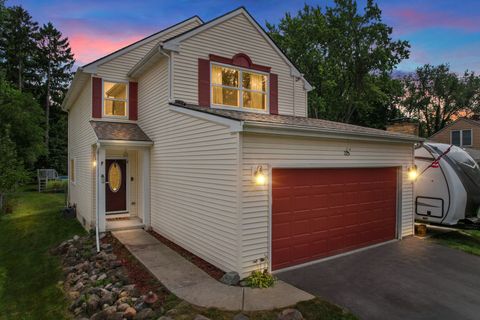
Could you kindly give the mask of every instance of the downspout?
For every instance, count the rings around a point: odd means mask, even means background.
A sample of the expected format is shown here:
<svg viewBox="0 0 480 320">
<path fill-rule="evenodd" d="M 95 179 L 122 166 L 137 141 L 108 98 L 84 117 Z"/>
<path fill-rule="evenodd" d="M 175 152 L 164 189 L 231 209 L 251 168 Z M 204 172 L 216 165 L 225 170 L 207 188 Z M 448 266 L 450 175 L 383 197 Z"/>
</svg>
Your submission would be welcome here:
<svg viewBox="0 0 480 320">
<path fill-rule="evenodd" d="M 99 228 L 99 184 L 100 186 L 99 179 L 99 153 L 100 143 L 97 142 L 96 147 L 96 198 L 96 244 L 97 252 L 100 252 L 100 247 Z"/>
<path fill-rule="evenodd" d="M 173 101 L 173 80 L 172 76 L 173 76 L 172 72 L 173 66 L 173 60 L 171 56 L 171 52 L 169 55 L 163 48 L 160 47 L 158 52 L 168 58 L 168 79 L 169 101 Z"/>
</svg>

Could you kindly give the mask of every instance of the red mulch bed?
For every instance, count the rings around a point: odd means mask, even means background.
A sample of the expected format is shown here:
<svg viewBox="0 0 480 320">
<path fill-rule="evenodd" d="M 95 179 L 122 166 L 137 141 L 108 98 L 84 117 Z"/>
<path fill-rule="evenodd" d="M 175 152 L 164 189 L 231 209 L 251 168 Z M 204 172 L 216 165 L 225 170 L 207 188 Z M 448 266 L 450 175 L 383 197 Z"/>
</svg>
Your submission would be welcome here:
<svg viewBox="0 0 480 320">
<path fill-rule="evenodd" d="M 165 299 L 169 294 L 168 290 L 134 257 L 131 254 L 120 242 L 109 233 L 100 241 L 103 243 L 107 243 L 112 244 L 113 252 L 121 262 L 127 273 L 130 283 L 134 284 L 141 294 L 146 294 L 151 291 L 157 294 L 159 299 L 157 303 L 162 304 L 165 300 Z"/>
<path fill-rule="evenodd" d="M 219 280 L 225 273 L 225 272 L 216 267 L 185 249 L 169 240 L 152 230 L 149 231 L 149 233 L 156 238 L 161 242 L 170 248 L 178 253 L 189 261 L 191 262 L 208 274 L 213 278 Z"/>
</svg>

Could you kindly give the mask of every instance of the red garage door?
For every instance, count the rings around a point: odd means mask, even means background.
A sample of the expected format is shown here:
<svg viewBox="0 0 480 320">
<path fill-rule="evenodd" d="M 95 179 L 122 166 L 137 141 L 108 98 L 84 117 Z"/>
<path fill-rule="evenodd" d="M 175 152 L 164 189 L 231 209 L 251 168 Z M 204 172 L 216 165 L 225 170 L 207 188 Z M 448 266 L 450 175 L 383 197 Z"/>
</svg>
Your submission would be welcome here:
<svg viewBox="0 0 480 320">
<path fill-rule="evenodd" d="M 273 169 L 272 202 L 272 269 L 274 270 L 310 261 L 393 239 L 396 233 L 396 179 L 397 172 L 396 168 L 362 168 L 360 169 Z"/>
</svg>

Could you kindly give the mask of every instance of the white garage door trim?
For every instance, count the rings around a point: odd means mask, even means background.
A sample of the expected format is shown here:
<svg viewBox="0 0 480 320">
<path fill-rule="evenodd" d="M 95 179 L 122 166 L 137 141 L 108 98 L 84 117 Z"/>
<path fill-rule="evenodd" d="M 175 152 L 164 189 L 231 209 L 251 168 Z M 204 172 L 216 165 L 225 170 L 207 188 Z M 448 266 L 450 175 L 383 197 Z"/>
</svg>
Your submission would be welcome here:
<svg viewBox="0 0 480 320">
<path fill-rule="evenodd" d="M 386 164 L 378 165 L 373 164 L 365 165 L 358 165 L 354 164 L 350 165 L 340 164 L 321 165 L 313 163 L 306 164 L 290 163 L 284 163 L 280 164 L 272 163 L 268 163 L 268 245 L 268 268 L 269 272 L 276 273 L 299 268 L 337 258 L 394 242 L 402 239 L 402 185 L 403 187 L 402 167 L 397 165 L 390 165 Z M 273 199 L 272 195 L 273 169 L 324 169 L 343 168 L 347 169 L 354 168 L 363 168 L 367 169 L 372 168 L 396 168 L 397 172 L 397 182 L 396 217 L 395 239 L 350 251 L 300 264 L 276 270 L 272 272 L 272 208 Z"/>
</svg>

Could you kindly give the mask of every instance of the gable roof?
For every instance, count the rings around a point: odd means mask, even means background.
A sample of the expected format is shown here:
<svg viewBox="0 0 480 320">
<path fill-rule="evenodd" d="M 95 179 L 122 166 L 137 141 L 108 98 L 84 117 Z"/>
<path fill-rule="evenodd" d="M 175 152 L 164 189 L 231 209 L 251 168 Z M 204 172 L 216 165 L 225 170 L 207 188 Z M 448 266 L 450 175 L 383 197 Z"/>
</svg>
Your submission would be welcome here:
<svg viewBox="0 0 480 320">
<path fill-rule="evenodd" d="M 355 137 L 361 137 L 372 140 L 393 140 L 409 142 L 419 142 L 425 140 L 417 136 L 377 129 L 365 127 L 343 123 L 320 119 L 280 115 L 275 115 L 242 111 L 221 109 L 202 107 L 196 105 L 186 104 L 181 101 L 170 102 L 170 105 L 177 107 L 195 111 L 242 122 L 247 126 L 261 126 L 265 127 L 314 132 L 326 134 L 334 134 Z"/>
<path fill-rule="evenodd" d="M 253 17 L 246 9 L 246 8 L 242 6 L 238 8 L 226 13 L 203 24 L 186 31 L 178 35 L 172 37 L 164 41 L 162 47 L 167 50 L 178 51 L 179 44 L 183 41 L 201 32 L 209 29 L 221 23 L 238 15 L 243 14 L 252 24 L 270 45 L 287 64 L 291 69 L 291 75 L 301 78 L 304 82 L 305 89 L 310 92 L 313 88 L 310 83 L 306 80 L 290 59 L 286 55 L 283 51 L 273 40 L 257 21 Z"/>
<path fill-rule="evenodd" d="M 202 19 L 196 15 L 178 23 L 163 29 L 116 51 L 78 68 L 62 103 L 61 108 L 64 110 L 68 110 L 70 101 L 75 101 L 84 85 L 86 81 L 90 78 L 90 74 L 95 73 L 98 66 L 112 60 L 137 48 L 147 43 L 160 37 L 166 33 L 181 27 L 186 24 L 197 21 L 200 25 L 204 23 Z"/>
<path fill-rule="evenodd" d="M 451 129 L 449 128 L 458 122 L 462 121 L 466 121 L 473 125 L 480 126 L 480 122 L 479 120 L 475 120 L 463 117 L 457 119 L 443 128 L 432 135 L 428 138 L 432 138 L 446 130 Z"/>
<path fill-rule="evenodd" d="M 117 50 L 105 56 L 91 62 L 83 66 L 82 65 L 82 69 L 87 72 L 95 68 L 99 65 L 103 64 L 113 59 L 145 44 L 160 37 L 164 34 L 168 32 L 172 31 L 186 24 L 196 21 L 201 25 L 205 22 L 197 15 L 195 15 L 159 31 L 135 42 L 131 44 Z"/>
</svg>

